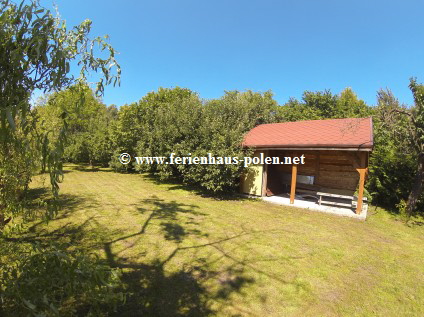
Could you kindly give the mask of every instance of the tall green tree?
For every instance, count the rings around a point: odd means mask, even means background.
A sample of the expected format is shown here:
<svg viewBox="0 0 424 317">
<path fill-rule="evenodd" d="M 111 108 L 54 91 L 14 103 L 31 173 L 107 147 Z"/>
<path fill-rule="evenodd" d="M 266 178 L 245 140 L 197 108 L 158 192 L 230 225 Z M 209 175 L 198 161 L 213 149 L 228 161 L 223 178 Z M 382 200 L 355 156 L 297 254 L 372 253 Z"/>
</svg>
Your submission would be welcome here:
<svg viewBox="0 0 424 317">
<path fill-rule="evenodd" d="M 0 0 L 0 242 L 3 246 L 6 226 L 21 224 L 31 213 L 32 209 L 27 208 L 25 202 L 30 199 L 26 190 L 31 178 L 39 167 L 40 156 L 49 175 L 53 196 L 57 199 L 59 187 L 58 183 L 62 175 L 62 160 L 66 136 L 66 112 L 60 113 L 59 118 L 63 123 L 58 131 L 42 131 L 38 128 L 39 122 L 36 112 L 31 110 L 30 99 L 35 90 L 50 93 L 60 91 L 73 85 L 86 81 L 89 71 L 100 71 L 101 78 L 96 87 L 97 94 L 101 96 L 105 84 L 118 83 L 120 70 L 114 58 L 115 52 L 104 38 L 89 38 L 91 22 L 87 20 L 70 30 L 66 29 L 65 22 L 40 6 L 38 1 L 23 1 L 19 4 L 6 0 Z M 2 248 L 0 256 L 0 316 L 47 316 L 76 315 L 71 303 L 88 301 L 87 314 L 97 314 L 102 307 L 118 300 L 114 289 L 118 285 L 116 275 L 107 267 L 98 265 L 96 261 L 82 252 L 64 252 L 55 248 L 33 246 L 29 248 L 18 239 L 12 249 L 18 253 L 10 252 L 7 247 Z M 74 76 L 69 66 L 74 59 L 79 64 L 79 75 Z M 49 208 L 46 217 L 53 216 L 56 209 Z M 57 132 L 50 145 L 48 141 L 52 132 Z M 103 52 L 102 57 L 96 57 L 94 52 Z"/>
<path fill-rule="evenodd" d="M 5 0 L 0 0 L 0 7 L 0 172 L 0 231 L 12 217 L 25 214 L 22 202 L 26 196 L 17 193 L 22 193 L 34 172 L 30 156 L 39 151 L 49 149 L 43 146 L 48 135 L 36 135 L 37 120 L 32 118 L 31 108 L 29 100 L 34 91 L 55 92 L 80 82 L 85 82 L 89 71 L 99 71 L 102 75 L 96 87 L 97 94 L 101 96 L 105 84 L 117 83 L 120 75 L 120 69 L 115 59 L 115 50 L 106 42 L 106 38 L 90 38 L 91 21 L 87 20 L 70 30 L 66 28 L 65 22 L 40 6 L 38 1 L 16 3 Z M 58 181 L 62 173 L 62 158 L 64 147 L 66 123 L 56 138 L 53 149 L 44 154 L 46 168 L 50 175 L 51 188 L 55 197 L 58 193 Z M 75 72 L 71 73 L 70 64 L 74 60 L 78 61 L 80 76 L 74 76 Z M 103 52 L 102 58 L 94 56 L 95 51 Z M 61 113 L 61 120 L 65 119 L 67 113 Z"/>
<path fill-rule="evenodd" d="M 337 106 L 338 96 L 334 94 L 329 90 L 325 90 L 321 92 L 320 91 L 316 92 L 305 91 L 302 98 L 307 107 L 316 110 L 322 118 L 334 118 L 337 113 Z"/>
<path fill-rule="evenodd" d="M 127 165 L 121 164 L 118 159 L 121 153 L 129 153 L 133 158 L 136 154 L 136 146 L 138 141 L 141 136 L 141 132 L 143 123 L 143 115 L 141 109 L 137 106 L 137 102 L 129 105 L 124 105 L 119 108 L 116 119 L 110 123 L 110 132 L 112 144 L 114 150 L 109 164 L 116 171 L 122 171 L 133 170 L 134 168 L 133 164 Z"/>
<path fill-rule="evenodd" d="M 191 150 L 188 146 L 188 150 L 194 156 L 200 157 L 205 156 L 210 152 L 212 156 L 223 157 L 237 157 L 242 158 L 246 155 L 250 155 L 250 152 L 246 152 L 242 147 L 243 136 L 251 129 L 259 124 L 270 123 L 275 121 L 277 103 L 273 98 L 273 94 L 269 91 L 264 93 L 254 92 L 249 90 L 244 92 L 236 91 L 227 91 L 224 96 L 218 99 L 208 101 L 202 108 L 201 120 L 196 133 L 196 142 L 191 142 Z M 180 170 L 184 170 L 183 174 L 185 182 L 196 184 L 209 191 L 216 192 L 223 192 L 234 191 L 237 187 L 239 183 L 239 178 L 243 168 L 242 164 L 204 165 L 177 166 Z"/>
<path fill-rule="evenodd" d="M 349 118 L 368 117 L 373 114 L 373 109 L 367 105 L 364 101 L 358 98 L 356 94 L 350 87 L 346 88 L 338 95 L 335 107 L 332 116 L 336 118 Z"/>
<path fill-rule="evenodd" d="M 410 215 L 415 211 L 420 197 L 423 193 L 424 171 L 424 84 L 418 84 L 415 78 L 411 78 L 409 86 L 413 94 L 415 106 L 411 110 L 410 112 L 405 112 L 409 117 L 413 128 L 410 131 L 410 135 L 413 147 L 416 152 L 417 160 L 417 164 L 416 171 L 412 185 L 411 191 L 408 197 L 406 212 Z"/>
<path fill-rule="evenodd" d="M 165 88 L 161 88 L 156 92 L 149 93 L 141 99 L 137 106 L 142 114 L 143 120 L 141 132 L 136 149 L 138 156 L 167 156 L 173 152 L 177 155 L 188 155 L 187 151 L 190 147 L 189 144 L 194 144 L 198 145 L 198 140 L 197 131 L 200 124 L 201 112 L 202 103 L 197 94 L 189 89 L 177 87 L 172 89 Z M 158 174 L 159 177 L 164 178 L 180 175 L 175 165 L 155 165 L 136 166 L 143 171 L 150 171 Z"/>
<path fill-rule="evenodd" d="M 334 94 L 329 90 L 319 91 L 317 92 L 305 91 L 302 96 L 302 101 L 292 98 L 284 105 L 278 108 L 278 121 L 285 121 L 314 120 L 320 119 L 339 118 L 366 117 L 372 115 L 373 111 L 363 100 L 359 99 L 351 88 L 346 88 L 339 94 Z"/>
<path fill-rule="evenodd" d="M 407 107 L 399 102 L 390 90 L 386 90 L 380 89 L 377 94 L 377 104 L 373 118 L 374 134 L 374 148 L 370 158 L 370 172 L 367 187 L 373 196 L 373 201 L 389 208 L 393 208 L 402 201 L 406 201 L 409 194 L 414 172 L 416 161 L 416 156 L 412 147 L 409 136 L 410 123 L 407 117 L 401 114 L 401 112 L 408 111 Z"/>
<path fill-rule="evenodd" d="M 35 108 L 38 114 L 42 123 L 40 130 L 45 133 L 51 132 L 53 138 L 64 126 L 63 120 L 58 120 L 60 114 L 66 113 L 67 137 L 64 152 L 64 159 L 71 162 L 108 165 L 112 152 L 111 132 L 109 126 L 117 116 L 117 109 L 106 107 L 87 84 L 78 84 L 67 89 L 50 95 L 44 103 Z"/>
<path fill-rule="evenodd" d="M 288 102 L 281 106 L 277 107 L 277 122 L 291 122 L 303 120 L 315 120 L 322 119 L 321 113 L 316 109 L 307 105 L 307 104 L 294 98 L 290 98 Z"/>
<path fill-rule="evenodd" d="M 226 92 L 223 97 L 215 100 L 201 101 L 196 93 L 188 89 L 176 87 L 172 89 L 162 88 L 155 92 L 149 93 L 137 103 L 121 107 L 119 111 L 117 123 L 113 126 L 116 147 L 121 152 L 127 152 L 133 156 L 150 157 L 168 157 L 172 152 L 177 156 L 207 156 L 210 152 L 212 156 L 231 157 L 236 156 L 241 157 L 247 154 L 242 147 L 243 135 L 256 125 L 275 121 L 277 104 L 271 92 L 259 93 L 248 91 L 244 92 L 234 91 Z M 235 189 L 242 169 L 242 165 L 199 165 L 148 164 L 135 166 L 136 170 L 152 172 L 161 178 L 175 177 L 186 183 L 195 184 L 204 189 L 215 192 L 221 192 Z M 116 159 L 120 153 L 116 153 L 111 163 L 117 170 L 122 169 L 126 170 L 128 165 L 123 167 Z"/>
</svg>

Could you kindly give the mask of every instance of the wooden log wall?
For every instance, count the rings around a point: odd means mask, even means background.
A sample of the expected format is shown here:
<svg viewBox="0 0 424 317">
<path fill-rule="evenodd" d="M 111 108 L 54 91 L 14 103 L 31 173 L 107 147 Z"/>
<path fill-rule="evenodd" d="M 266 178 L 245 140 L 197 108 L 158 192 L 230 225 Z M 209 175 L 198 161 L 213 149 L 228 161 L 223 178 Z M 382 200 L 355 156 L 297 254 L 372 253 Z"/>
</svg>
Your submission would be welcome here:
<svg viewBox="0 0 424 317">
<path fill-rule="evenodd" d="M 334 151 L 330 150 L 316 151 L 307 150 L 303 151 L 289 151 L 285 150 L 279 151 L 274 150 L 269 152 L 268 156 L 279 156 L 281 161 L 286 156 L 296 156 L 305 155 L 305 165 L 298 164 L 298 175 L 306 175 L 315 177 L 314 184 L 319 187 L 353 191 L 352 194 L 357 188 L 359 180 L 359 174 L 354 167 L 354 162 L 359 159 L 359 152 L 349 151 Z M 268 179 L 275 178 L 281 178 L 283 173 L 287 174 L 291 174 L 292 165 L 274 165 L 269 167 Z M 273 179 L 269 183 L 274 184 L 278 183 L 277 179 Z"/>
</svg>

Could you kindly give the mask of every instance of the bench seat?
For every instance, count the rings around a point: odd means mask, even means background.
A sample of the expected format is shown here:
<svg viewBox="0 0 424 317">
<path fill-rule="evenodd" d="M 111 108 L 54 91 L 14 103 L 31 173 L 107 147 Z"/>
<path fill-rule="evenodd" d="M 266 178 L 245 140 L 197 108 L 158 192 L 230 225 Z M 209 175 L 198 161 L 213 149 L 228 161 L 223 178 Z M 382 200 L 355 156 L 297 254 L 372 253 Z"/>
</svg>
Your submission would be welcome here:
<svg viewBox="0 0 424 317">
<path fill-rule="evenodd" d="M 337 189 L 324 187 L 315 185 L 297 183 L 296 192 L 297 193 L 306 198 L 315 198 L 320 206 L 322 204 L 351 208 L 356 208 L 357 204 L 357 198 L 352 190 Z M 367 203 L 367 197 L 363 197 L 363 202 Z M 290 186 L 289 184 L 285 184 L 288 189 Z"/>
<path fill-rule="evenodd" d="M 347 195 L 343 195 L 331 193 L 323 192 L 316 192 L 317 196 L 319 196 L 318 203 L 320 206 L 322 203 L 327 204 L 351 208 L 354 208 L 356 204 L 357 198 L 356 196 Z M 348 200 L 351 202 L 349 203 L 341 202 L 337 202 L 329 200 L 323 200 L 323 197 L 327 197 L 334 198 L 341 200 Z M 363 197 L 363 201 L 367 201 L 367 197 Z"/>
</svg>

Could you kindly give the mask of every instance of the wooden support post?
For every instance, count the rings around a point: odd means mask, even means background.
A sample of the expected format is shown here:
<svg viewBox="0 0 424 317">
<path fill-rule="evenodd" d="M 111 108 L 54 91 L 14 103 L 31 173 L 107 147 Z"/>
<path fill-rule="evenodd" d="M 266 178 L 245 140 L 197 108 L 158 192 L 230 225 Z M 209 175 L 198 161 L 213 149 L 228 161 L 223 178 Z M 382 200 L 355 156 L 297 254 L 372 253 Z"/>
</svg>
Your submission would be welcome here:
<svg viewBox="0 0 424 317">
<path fill-rule="evenodd" d="M 359 183 L 357 202 L 357 207 L 355 212 L 356 214 L 360 214 L 362 212 L 363 200 L 364 186 L 365 182 L 365 178 L 367 170 L 366 163 L 367 153 L 360 153 L 360 159 L 359 163 L 356 167 L 356 169 L 360 176 Z"/>
<path fill-rule="evenodd" d="M 297 166 L 296 164 L 292 164 L 292 174 L 291 185 L 290 200 L 290 204 L 294 204 L 295 194 L 296 190 L 297 172 Z"/>
<path fill-rule="evenodd" d="M 366 168 L 360 168 L 358 169 L 357 169 L 360 175 L 359 185 L 358 196 L 356 212 L 356 214 L 360 214 L 362 210 L 363 200 L 364 187 L 365 179 Z"/>
</svg>

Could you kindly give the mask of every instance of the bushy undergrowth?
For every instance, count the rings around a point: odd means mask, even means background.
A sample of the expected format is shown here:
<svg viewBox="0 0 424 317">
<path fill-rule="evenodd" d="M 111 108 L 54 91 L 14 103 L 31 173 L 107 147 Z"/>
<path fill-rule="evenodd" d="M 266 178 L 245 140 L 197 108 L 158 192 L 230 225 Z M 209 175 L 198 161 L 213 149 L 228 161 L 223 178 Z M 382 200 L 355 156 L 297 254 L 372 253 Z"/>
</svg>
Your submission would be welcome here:
<svg viewBox="0 0 424 317">
<path fill-rule="evenodd" d="M 101 263 L 96 256 L 77 251 L 68 251 L 62 247 L 52 245 L 47 248 L 43 247 L 20 248 L 19 256 L 4 256 L 0 275 L 1 305 L 0 315 L 6 316 L 99 316 L 114 309 L 118 304 L 124 300 L 124 294 L 117 289 L 121 286 L 120 279 L 120 272 Z"/>
</svg>

